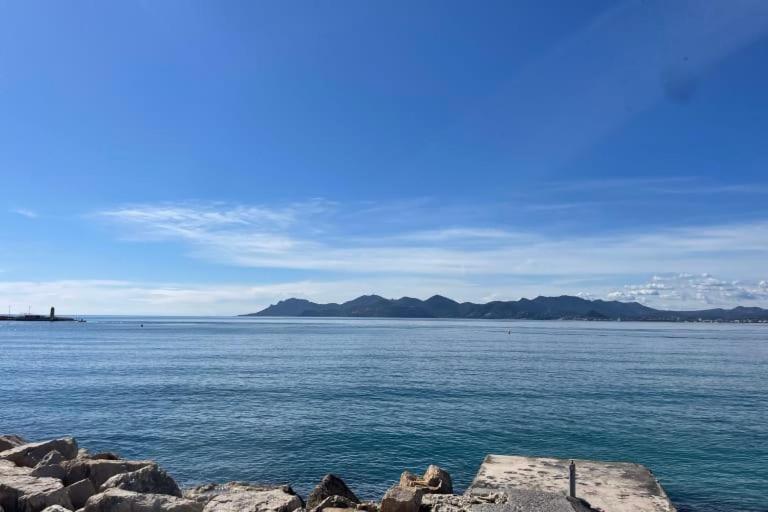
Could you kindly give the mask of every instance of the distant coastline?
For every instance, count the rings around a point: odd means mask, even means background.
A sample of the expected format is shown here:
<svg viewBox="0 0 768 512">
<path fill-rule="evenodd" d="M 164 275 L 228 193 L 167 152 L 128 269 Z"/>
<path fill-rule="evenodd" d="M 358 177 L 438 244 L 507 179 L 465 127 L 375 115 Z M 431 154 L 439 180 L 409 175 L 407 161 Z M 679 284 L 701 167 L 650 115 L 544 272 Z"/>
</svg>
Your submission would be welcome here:
<svg viewBox="0 0 768 512">
<path fill-rule="evenodd" d="M 426 300 L 407 297 L 396 299 L 387 299 L 377 295 L 365 295 L 343 303 L 318 304 L 304 299 L 291 298 L 277 303 L 257 312 L 240 315 L 241 317 L 264 316 L 291 317 L 344 317 L 498 319 L 618 321 L 760 323 L 768 323 L 768 309 L 741 306 L 730 309 L 719 308 L 693 311 L 672 311 L 656 309 L 634 302 L 590 300 L 572 296 L 546 297 L 540 296 L 533 299 L 521 299 L 517 301 L 494 301 L 483 304 L 467 302 L 460 303 L 439 295 L 433 296 Z"/>
</svg>

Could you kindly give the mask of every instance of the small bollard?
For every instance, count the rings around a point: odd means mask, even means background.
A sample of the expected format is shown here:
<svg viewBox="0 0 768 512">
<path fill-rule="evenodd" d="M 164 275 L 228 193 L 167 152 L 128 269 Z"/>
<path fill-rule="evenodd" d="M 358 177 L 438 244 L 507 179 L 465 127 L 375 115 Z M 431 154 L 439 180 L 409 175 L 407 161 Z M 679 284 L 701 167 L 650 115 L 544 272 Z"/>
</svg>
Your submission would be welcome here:
<svg viewBox="0 0 768 512">
<path fill-rule="evenodd" d="M 568 466 L 569 472 L 569 497 L 576 497 L 576 467 L 574 462 L 575 461 L 571 459 Z"/>
</svg>

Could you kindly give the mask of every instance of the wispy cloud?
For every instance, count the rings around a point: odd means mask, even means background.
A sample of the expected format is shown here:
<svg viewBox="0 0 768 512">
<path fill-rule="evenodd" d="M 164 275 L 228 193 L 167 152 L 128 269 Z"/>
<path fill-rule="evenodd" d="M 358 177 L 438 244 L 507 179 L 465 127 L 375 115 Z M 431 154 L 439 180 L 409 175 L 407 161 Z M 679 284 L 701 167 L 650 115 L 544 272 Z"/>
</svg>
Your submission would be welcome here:
<svg viewBox="0 0 768 512">
<path fill-rule="evenodd" d="M 662 178 L 647 177 L 592 179 L 568 181 L 556 181 L 548 183 L 545 188 L 550 193 L 571 193 L 584 192 L 626 195 L 649 194 L 664 196 L 728 194 L 733 195 L 757 195 L 768 194 L 768 186 L 761 183 L 721 183 L 695 176 L 671 176 Z M 555 208 L 561 206 L 565 208 L 591 205 L 595 202 L 579 203 L 562 202 L 564 203 L 552 203 Z M 536 209 L 540 206 L 533 204 L 530 209 Z M 542 205 L 546 209 L 546 203 Z"/>
<path fill-rule="evenodd" d="M 10 210 L 11 212 L 24 217 L 31 219 L 35 219 L 39 217 L 38 213 L 32 210 L 25 208 L 15 208 Z"/>
<path fill-rule="evenodd" d="M 100 216 L 125 226 L 132 237 L 174 240 L 184 243 L 193 256 L 223 264 L 246 267 L 321 270 L 347 273 L 444 275 L 568 275 L 651 274 L 661 272 L 713 272 L 732 276 L 737 268 L 740 277 L 751 277 L 763 271 L 768 247 L 768 221 L 759 221 L 744 223 L 685 227 L 652 231 L 584 236 L 566 235 L 554 236 L 531 232 L 515 232 L 483 226 L 460 226 L 433 231 L 407 231 L 377 234 L 375 219 L 371 219 L 370 234 L 363 237 L 344 235 L 344 227 L 335 223 L 334 213 L 322 204 L 311 203 L 280 208 L 215 205 L 139 205 L 102 212 Z M 321 235 L 311 229 L 317 218 L 329 227 Z"/>
<path fill-rule="evenodd" d="M 643 189 L 654 189 L 667 188 L 677 190 L 682 190 L 685 186 L 689 186 L 696 183 L 697 179 L 695 176 L 672 176 L 663 178 L 653 177 L 609 178 L 599 179 L 585 179 L 569 181 L 557 181 L 548 183 L 547 188 L 557 192 L 598 191 L 603 190 L 608 191 L 612 190 Z"/>
</svg>

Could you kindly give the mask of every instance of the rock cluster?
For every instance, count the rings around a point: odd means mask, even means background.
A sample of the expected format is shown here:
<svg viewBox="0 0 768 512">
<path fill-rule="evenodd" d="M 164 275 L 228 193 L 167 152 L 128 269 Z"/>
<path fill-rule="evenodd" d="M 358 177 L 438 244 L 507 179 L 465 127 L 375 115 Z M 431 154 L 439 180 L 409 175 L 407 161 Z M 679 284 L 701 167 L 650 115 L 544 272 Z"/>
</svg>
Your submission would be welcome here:
<svg viewBox="0 0 768 512">
<path fill-rule="evenodd" d="M 80 449 L 75 439 L 69 437 L 40 442 L 28 442 L 18 436 L 7 435 L 0 438 L 0 512 L 58 512 L 78 510 L 84 512 L 202 512 L 203 508 L 198 502 L 182 498 L 181 491 L 175 481 L 152 461 L 137 461 L 120 459 L 117 455 L 110 453 L 91 455 L 85 450 Z"/>
<path fill-rule="evenodd" d="M 126 460 L 111 452 L 92 454 L 78 447 L 76 440 L 70 437 L 38 442 L 29 442 L 16 435 L 1 435 L 0 440 L 0 512 L 309 512 L 446 512 L 454 512 L 453 501 L 423 500 L 425 496 L 442 495 L 450 497 L 453 490 L 450 474 L 436 466 L 430 466 L 421 478 L 405 471 L 397 485 L 389 489 L 380 504 L 372 502 L 363 503 L 341 478 L 332 474 L 326 475 L 304 501 L 290 486 L 261 486 L 243 482 L 204 485 L 182 490 L 172 478 L 152 460 Z"/>
</svg>

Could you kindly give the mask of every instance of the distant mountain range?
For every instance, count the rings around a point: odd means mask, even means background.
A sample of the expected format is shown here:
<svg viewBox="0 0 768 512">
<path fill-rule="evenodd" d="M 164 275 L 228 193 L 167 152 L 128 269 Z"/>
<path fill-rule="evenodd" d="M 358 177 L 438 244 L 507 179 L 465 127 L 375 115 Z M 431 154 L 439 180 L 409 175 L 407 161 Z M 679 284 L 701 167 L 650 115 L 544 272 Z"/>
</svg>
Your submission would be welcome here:
<svg viewBox="0 0 768 512">
<path fill-rule="evenodd" d="M 439 295 L 433 296 L 426 300 L 406 297 L 398 299 L 386 299 L 377 295 L 365 295 L 344 303 L 317 304 L 307 300 L 293 298 L 281 301 L 261 311 L 239 316 L 320 317 L 373 317 L 396 318 L 463 318 L 470 319 L 605 320 L 658 321 L 768 322 L 768 310 L 756 307 L 736 307 L 730 310 L 721 308 L 695 311 L 669 311 L 654 309 L 635 302 L 588 300 L 574 296 L 540 297 L 515 301 L 495 301 L 484 304 L 466 302 L 460 303 Z"/>
</svg>

